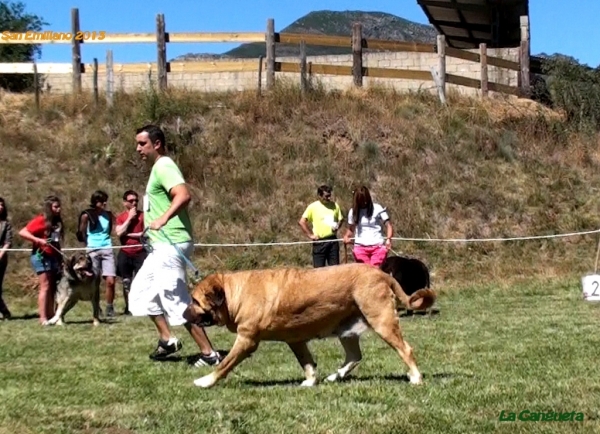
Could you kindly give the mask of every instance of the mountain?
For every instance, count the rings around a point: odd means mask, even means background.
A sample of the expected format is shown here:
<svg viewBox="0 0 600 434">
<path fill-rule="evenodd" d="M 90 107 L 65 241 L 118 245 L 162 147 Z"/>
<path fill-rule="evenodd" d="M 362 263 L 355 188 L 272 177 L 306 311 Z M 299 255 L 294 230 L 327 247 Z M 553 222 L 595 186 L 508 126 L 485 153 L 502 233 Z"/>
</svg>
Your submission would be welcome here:
<svg viewBox="0 0 600 434">
<path fill-rule="evenodd" d="M 378 39 L 435 43 L 437 32 L 432 26 L 416 23 L 391 14 L 380 12 L 348 11 L 335 11 L 323 10 L 312 12 L 295 21 L 280 32 L 346 36 L 351 35 L 353 23 L 360 22 L 363 26 L 363 37 L 367 39 Z M 190 53 L 177 57 L 172 61 L 197 60 L 203 60 L 207 58 L 257 58 L 261 55 L 266 56 L 264 43 L 246 43 L 220 55 L 200 53 Z M 344 54 L 351 54 L 351 48 L 338 47 L 306 46 L 307 55 Z M 276 50 L 277 56 L 299 56 L 299 47 L 295 45 L 283 44 L 277 44 Z"/>
</svg>

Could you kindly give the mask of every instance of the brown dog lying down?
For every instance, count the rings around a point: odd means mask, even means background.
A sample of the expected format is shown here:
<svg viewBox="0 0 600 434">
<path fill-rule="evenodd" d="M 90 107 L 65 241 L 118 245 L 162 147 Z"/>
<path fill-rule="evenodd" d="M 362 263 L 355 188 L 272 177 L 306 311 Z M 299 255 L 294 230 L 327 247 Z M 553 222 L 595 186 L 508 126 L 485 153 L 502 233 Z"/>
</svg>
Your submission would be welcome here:
<svg viewBox="0 0 600 434">
<path fill-rule="evenodd" d="M 191 294 L 193 300 L 184 313 L 184 318 L 189 322 L 205 327 L 213 325 L 224 326 L 237 335 L 231 350 L 211 374 L 194 380 L 194 384 L 201 387 L 210 387 L 230 373 L 233 368 L 255 351 L 262 340 L 287 342 L 307 376 L 302 386 L 314 386 L 317 380 L 315 363 L 306 343 L 315 338 L 338 337 L 345 351 L 345 361 L 338 371 L 327 377 L 328 382 L 344 378 L 362 359 L 359 343 L 359 335 L 370 327 L 387 343 L 396 350 L 408 367 L 410 382 L 417 385 L 422 379 L 410 346 L 403 339 L 395 309 L 395 296 L 410 309 L 425 310 L 434 303 L 436 295 L 432 289 L 421 289 L 409 297 L 403 291 L 398 282 L 389 275 L 370 265 L 354 263 L 313 269 L 283 268 L 211 274 L 196 285 Z"/>
</svg>

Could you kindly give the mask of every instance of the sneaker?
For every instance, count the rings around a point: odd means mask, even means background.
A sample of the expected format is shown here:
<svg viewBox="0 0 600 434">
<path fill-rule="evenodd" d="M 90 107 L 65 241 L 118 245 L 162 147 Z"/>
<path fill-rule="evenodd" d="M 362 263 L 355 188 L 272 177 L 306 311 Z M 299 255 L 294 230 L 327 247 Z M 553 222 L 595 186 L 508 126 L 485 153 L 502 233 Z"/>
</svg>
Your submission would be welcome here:
<svg viewBox="0 0 600 434">
<path fill-rule="evenodd" d="M 191 357 L 189 363 L 194 367 L 212 366 L 216 366 L 225 358 L 229 351 L 217 351 L 210 355 L 205 355 L 201 353 Z"/>
<path fill-rule="evenodd" d="M 149 355 L 149 358 L 157 361 L 164 360 L 170 355 L 174 354 L 182 349 L 182 344 L 180 340 L 176 340 L 175 342 L 170 345 L 163 341 L 159 339 L 158 344 L 154 352 Z"/>
</svg>

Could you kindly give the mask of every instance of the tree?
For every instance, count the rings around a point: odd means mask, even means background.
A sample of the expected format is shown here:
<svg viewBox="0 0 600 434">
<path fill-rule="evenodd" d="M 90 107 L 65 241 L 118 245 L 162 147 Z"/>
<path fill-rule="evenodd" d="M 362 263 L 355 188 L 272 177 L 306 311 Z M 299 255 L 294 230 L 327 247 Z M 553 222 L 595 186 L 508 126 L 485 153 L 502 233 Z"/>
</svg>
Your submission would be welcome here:
<svg viewBox="0 0 600 434">
<path fill-rule="evenodd" d="M 20 1 L 8 1 L 0 0 L 0 28 L 2 32 L 20 33 L 30 31 L 41 31 L 44 25 L 48 25 L 43 18 L 25 11 L 25 5 Z M 41 54 L 41 48 L 39 44 L 0 44 L 0 62 L 34 62 L 36 55 L 39 60 Z M 0 74 L 0 87 L 15 92 L 19 92 L 30 89 L 33 84 L 33 74 Z"/>
</svg>

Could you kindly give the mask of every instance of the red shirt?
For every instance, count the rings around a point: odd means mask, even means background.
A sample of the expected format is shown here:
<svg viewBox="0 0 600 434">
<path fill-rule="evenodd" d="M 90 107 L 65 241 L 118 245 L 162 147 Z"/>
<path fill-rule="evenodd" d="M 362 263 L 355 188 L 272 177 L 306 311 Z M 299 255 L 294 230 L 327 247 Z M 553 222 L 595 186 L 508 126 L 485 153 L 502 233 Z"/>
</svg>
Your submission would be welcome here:
<svg viewBox="0 0 600 434">
<path fill-rule="evenodd" d="M 47 231 L 45 216 L 41 214 L 32 219 L 26 226 L 26 229 L 37 238 L 45 239 L 52 238 L 53 240 L 52 245 L 53 245 L 60 250 L 59 234 L 58 231 L 53 232 Z M 39 250 L 43 253 L 49 256 L 61 256 L 58 252 L 49 245 L 43 246 L 37 243 L 33 243 L 33 252 L 35 253 Z"/>
<path fill-rule="evenodd" d="M 137 215 L 131 220 L 125 234 L 120 237 L 121 245 L 137 245 L 141 244 L 140 238 L 131 238 L 128 234 L 135 233 L 141 233 L 144 229 L 143 211 L 138 211 Z M 138 247 L 131 247 L 123 248 L 122 251 L 127 254 L 132 256 L 137 254 L 144 250 L 143 245 Z M 124 211 L 116 217 L 116 225 L 122 225 L 127 220 L 129 211 Z"/>
</svg>

